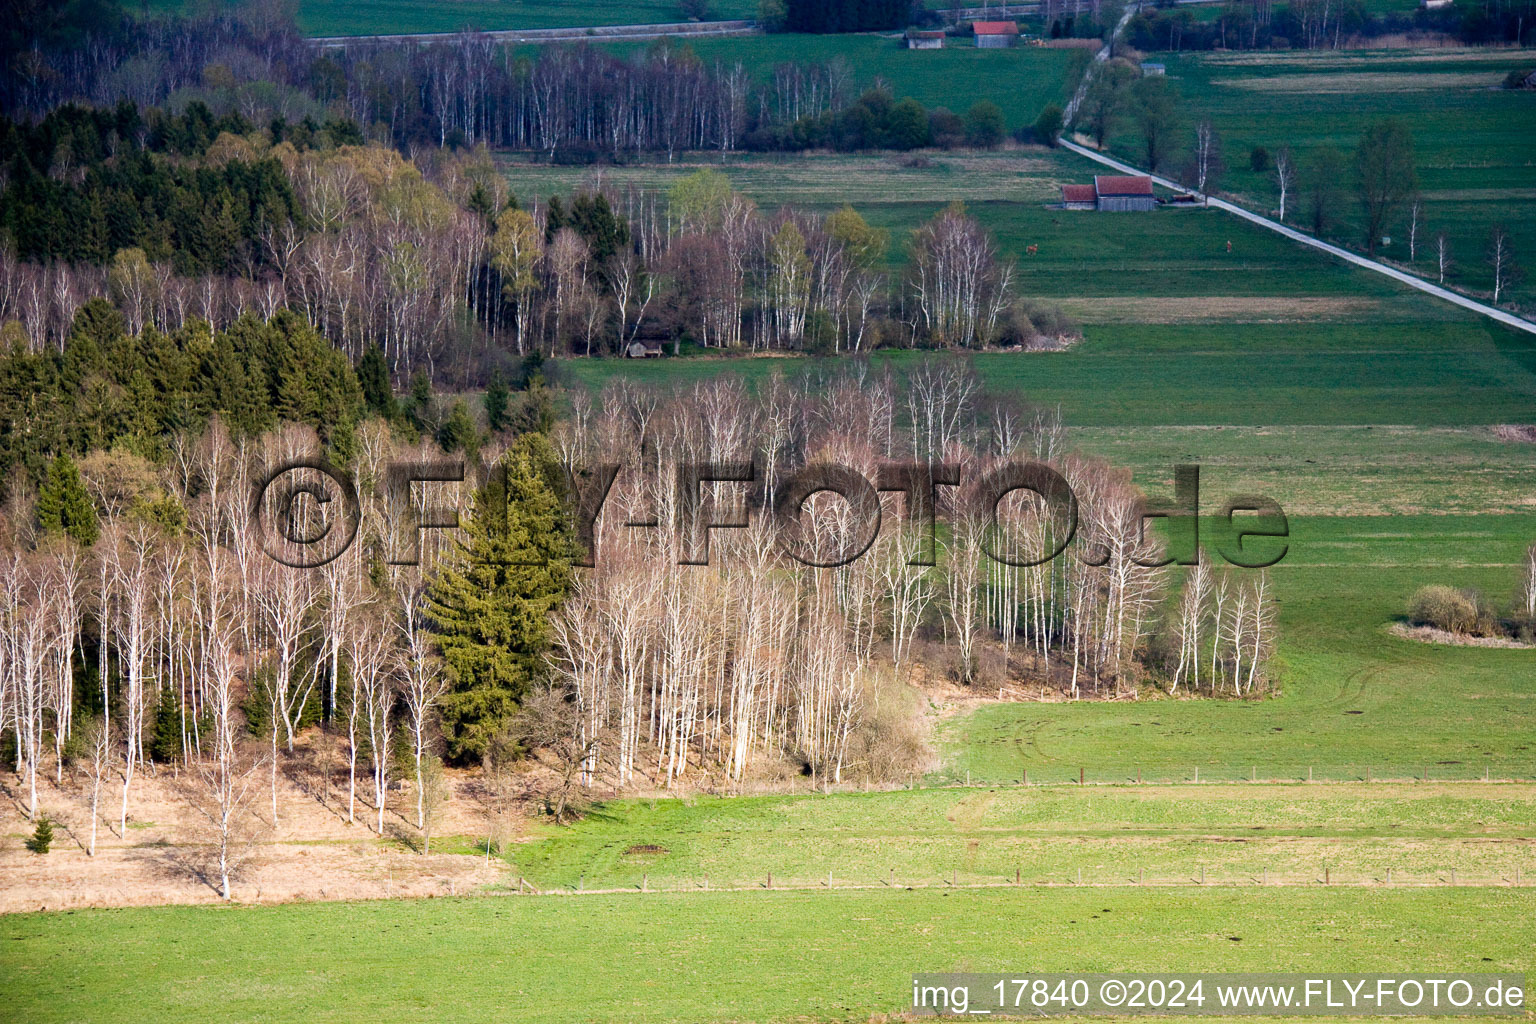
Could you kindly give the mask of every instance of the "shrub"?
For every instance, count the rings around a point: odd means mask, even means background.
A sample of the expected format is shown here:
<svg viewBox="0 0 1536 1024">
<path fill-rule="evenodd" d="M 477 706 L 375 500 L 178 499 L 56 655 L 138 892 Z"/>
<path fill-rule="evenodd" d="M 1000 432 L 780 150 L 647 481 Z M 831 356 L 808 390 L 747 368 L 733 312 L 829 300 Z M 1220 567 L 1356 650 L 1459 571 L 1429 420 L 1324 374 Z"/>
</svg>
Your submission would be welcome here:
<svg viewBox="0 0 1536 1024">
<path fill-rule="evenodd" d="M 1269 155 L 1266 148 L 1262 146 L 1257 146 L 1252 149 L 1250 156 L 1250 168 L 1255 172 L 1261 173 L 1267 170 L 1270 165 Z"/>
<path fill-rule="evenodd" d="M 971 146 L 981 148 L 994 148 L 1001 144 L 1005 136 L 1004 118 L 1001 110 L 996 104 L 986 100 L 979 100 L 970 108 L 965 117 L 965 134 L 967 143 Z"/>
<path fill-rule="evenodd" d="M 1064 126 L 1062 109 L 1057 104 L 1050 104 L 1045 107 L 1033 125 L 1032 132 L 1035 141 L 1052 148 L 1056 147 Z"/>
<path fill-rule="evenodd" d="M 45 816 L 39 819 L 32 837 L 26 841 L 26 848 L 32 852 L 39 855 L 47 854 L 54 838 L 53 827 L 50 819 Z"/>
<path fill-rule="evenodd" d="M 1409 617 L 1415 624 L 1426 625 L 1460 635 L 1471 635 L 1490 632 L 1495 624 L 1492 616 L 1476 592 L 1442 585 L 1427 585 L 1416 591 L 1409 603 Z"/>
</svg>

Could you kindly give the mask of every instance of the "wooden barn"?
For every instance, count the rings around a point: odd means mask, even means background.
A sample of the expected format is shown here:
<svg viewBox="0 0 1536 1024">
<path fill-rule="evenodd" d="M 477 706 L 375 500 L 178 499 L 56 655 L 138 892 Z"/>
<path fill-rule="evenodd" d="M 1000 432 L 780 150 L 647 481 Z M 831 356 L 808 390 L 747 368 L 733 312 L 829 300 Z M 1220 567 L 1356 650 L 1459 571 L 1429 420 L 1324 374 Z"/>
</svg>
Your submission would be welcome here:
<svg viewBox="0 0 1536 1024">
<path fill-rule="evenodd" d="M 1069 210 L 1094 210 L 1110 212 L 1143 211 L 1155 210 L 1157 203 L 1149 176 L 1120 176 L 1100 175 L 1095 177 L 1093 184 L 1065 184 L 1061 189 L 1063 208 Z"/>
<path fill-rule="evenodd" d="M 945 32 L 941 30 L 922 30 L 909 28 L 904 37 L 906 48 L 911 49 L 943 49 L 945 40 Z"/>
<path fill-rule="evenodd" d="M 971 24 L 977 48 L 1005 48 L 1012 47 L 1019 36 L 1017 23 L 1010 21 L 978 21 Z"/>
<path fill-rule="evenodd" d="M 1150 177 L 1144 175 L 1122 176 L 1098 175 L 1095 179 L 1096 209 L 1100 211 L 1118 212 L 1154 210 L 1157 205 Z"/>
<path fill-rule="evenodd" d="M 1096 209 L 1097 198 L 1094 186 L 1079 184 L 1066 184 L 1061 187 L 1063 208 L 1069 210 L 1092 210 Z"/>
</svg>

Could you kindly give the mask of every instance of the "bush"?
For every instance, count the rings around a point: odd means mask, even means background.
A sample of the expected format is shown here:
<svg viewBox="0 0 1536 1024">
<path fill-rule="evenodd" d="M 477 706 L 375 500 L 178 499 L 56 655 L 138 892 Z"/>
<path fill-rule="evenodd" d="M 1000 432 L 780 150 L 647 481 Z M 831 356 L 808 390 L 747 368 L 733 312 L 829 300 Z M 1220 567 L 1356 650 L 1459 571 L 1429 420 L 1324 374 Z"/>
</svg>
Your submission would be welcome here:
<svg viewBox="0 0 1536 1024">
<path fill-rule="evenodd" d="M 1416 624 L 1429 626 L 1458 635 L 1474 635 L 1490 631 L 1493 624 L 1492 617 L 1476 592 L 1442 585 L 1429 585 L 1419 588 L 1411 598 L 1408 611 L 1410 619 Z"/>
<path fill-rule="evenodd" d="M 986 100 L 981 100 L 972 105 L 965 117 L 965 132 L 967 144 L 979 148 L 994 148 L 1001 144 L 1005 136 L 1004 120 L 1002 111 L 996 104 Z"/>
<path fill-rule="evenodd" d="M 1062 109 L 1057 104 L 1050 104 L 1045 107 L 1033 125 L 1032 132 L 1035 141 L 1052 148 L 1056 147 L 1064 126 Z"/>
<path fill-rule="evenodd" d="M 1250 168 L 1255 172 L 1261 173 L 1267 170 L 1270 165 L 1269 155 L 1266 148 L 1261 146 L 1257 146 L 1252 149 L 1250 156 Z"/>
<path fill-rule="evenodd" d="M 51 820 L 45 816 L 39 819 L 32 837 L 26 841 L 26 848 L 35 854 L 42 855 L 48 853 L 54 836 Z"/>
</svg>

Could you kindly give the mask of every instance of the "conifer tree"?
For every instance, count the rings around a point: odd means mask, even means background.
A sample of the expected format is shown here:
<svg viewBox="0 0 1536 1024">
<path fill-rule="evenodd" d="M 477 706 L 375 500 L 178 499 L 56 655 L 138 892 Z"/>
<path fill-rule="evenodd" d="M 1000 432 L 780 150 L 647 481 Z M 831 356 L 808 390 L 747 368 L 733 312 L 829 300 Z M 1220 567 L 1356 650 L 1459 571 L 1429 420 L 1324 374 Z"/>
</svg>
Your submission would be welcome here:
<svg viewBox="0 0 1536 1024">
<path fill-rule="evenodd" d="M 486 415 L 488 427 L 494 434 L 504 430 L 510 425 L 509 405 L 509 390 L 498 373 L 490 381 L 483 399 L 483 407 Z"/>
<path fill-rule="evenodd" d="M 550 640 L 550 615 L 562 603 L 572 585 L 573 535 L 562 497 L 563 484 L 557 460 L 545 436 L 532 434 L 521 437 L 503 458 L 489 482 L 476 492 L 469 520 L 459 535 L 457 555 L 429 586 L 427 612 L 444 659 L 450 685 L 439 709 L 449 757 L 461 763 L 485 755 L 494 736 L 506 725 L 534 681 L 540 677 Z"/>
<path fill-rule="evenodd" d="M 84 546 L 92 546 L 99 534 L 99 527 L 94 507 L 91 502 L 76 464 L 67 455 L 58 455 L 51 464 L 46 481 L 39 492 L 36 509 L 38 521 L 43 530 L 65 533 Z"/>
<path fill-rule="evenodd" d="M 398 407 L 392 389 L 388 370 L 382 350 L 375 344 L 370 346 L 359 361 L 357 368 L 357 376 L 368 411 L 390 420 L 396 418 Z"/>
</svg>

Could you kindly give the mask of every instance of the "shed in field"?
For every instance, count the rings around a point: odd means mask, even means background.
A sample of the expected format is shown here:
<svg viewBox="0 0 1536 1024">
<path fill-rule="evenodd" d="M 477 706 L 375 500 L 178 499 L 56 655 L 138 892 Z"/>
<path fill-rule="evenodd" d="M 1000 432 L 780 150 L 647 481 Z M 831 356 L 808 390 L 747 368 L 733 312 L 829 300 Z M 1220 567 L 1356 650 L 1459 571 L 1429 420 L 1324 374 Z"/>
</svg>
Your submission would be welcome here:
<svg viewBox="0 0 1536 1024">
<path fill-rule="evenodd" d="M 1154 194 L 1151 179 L 1147 176 L 1117 176 L 1101 175 L 1095 177 L 1093 184 L 1066 184 L 1061 187 L 1062 207 L 1068 210 L 1092 210 L 1116 212 L 1154 210 L 1158 204 Z"/>
<path fill-rule="evenodd" d="M 1095 179 L 1096 210 L 1117 212 L 1134 211 L 1152 211 L 1157 205 L 1150 177 L 1144 175 L 1126 176 L 1097 175 Z"/>
<path fill-rule="evenodd" d="M 907 49 L 943 49 L 945 38 L 945 32 L 941 30 L 922 30 L 909 28 L 906 32 L 904 39 Z"/>
<path fill-rule="evenodd" d="M 1092 210 L 1096 208 L 1097 196 L 1093 185 L 1075 184 L 1065 184 L 1061 188 L 1063 207 L 1068 210 Z"/>
<path fill-rule="evenodd" d="M 659 358 L 663 356 L 663 348 L 661 342 L 652 338 L 642 339 L 637 338 L 629 343 L 625 351 L 626 358 Z"/>
<path fill-rule="evenodd" d="M 1166 67 L 1163 63 L 1157 62 L 1142 62 L 1139 66 L 1142 76 L 1162 76 L 1166 74 Z"/>
<path fill-rule="evenodd" d="M 975 39 L 975 45 L 979 48 L 1005 48 L 1013 46 L 1019 35 L 1017 23 L 1010 21 L 977 21 L 972 23 L 972 28 Z"/>
</svg>

